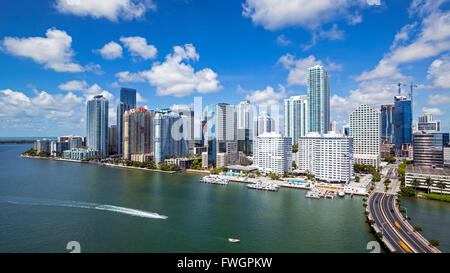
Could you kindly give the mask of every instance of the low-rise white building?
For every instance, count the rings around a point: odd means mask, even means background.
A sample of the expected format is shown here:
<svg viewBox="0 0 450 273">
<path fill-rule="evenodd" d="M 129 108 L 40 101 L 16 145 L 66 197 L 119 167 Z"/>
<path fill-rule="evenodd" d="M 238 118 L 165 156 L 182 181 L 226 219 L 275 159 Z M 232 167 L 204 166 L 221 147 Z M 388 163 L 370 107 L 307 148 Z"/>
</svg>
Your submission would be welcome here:
<svg viewBox="0 0 450 273">
<path fill-rule="evenodd" d="M 427 178 L 431 179 L 433 184 L 429 188 L 431 193 L 435 193 L 450 194 L 450 169 L 446 168 L 417 167 L 416 167 L 408 166 L 406 170 L 405 177 L 405 182 L 406 186 L 410 187 L 414 187 L 413 184 L 415 178 L 420 184 L 419 186 L 415 186 L 419 189 L 422 189 L 428 192 L 428 186 L 426 183 Z M 444 190 L 438 186 L 441 181 L 445 186 Z"/>
<path fill-rule="evenodd" d="M 300 137 L 298 143 L 298 150 L 296 158 L 297 169 L 301 172 L 314 174 L 316 180 L 331 182 L 349 182 L 353 175 L 353 163 L 352 138 L 346 137 L 344 135 L 334 132 L 322 135 L 316 132 L 312 132 L 303 137 Z"/>
<path fill-rule="evenodd" d="M 81 160 L 86 159 L 93 156 L 97 156 L 99 154 L 98 151 L 91 148 L 83 149 L 85 148 L 74 148 L 72 149 L 63 151 L 63 158 L 68 159 L 77 160 Z"/>
<path fill-rule="evenodd" d="M 269 173 L 282 174 L 285 172 L 290 172 L 292 167 L 292 141 L 290 137 L 284 137 L 280 134 L 275 132 L 268 132 L 258 135 L 255 147 L 254 156 L 254 163 L 258 168 L 260 172 Z"/>
</svg>

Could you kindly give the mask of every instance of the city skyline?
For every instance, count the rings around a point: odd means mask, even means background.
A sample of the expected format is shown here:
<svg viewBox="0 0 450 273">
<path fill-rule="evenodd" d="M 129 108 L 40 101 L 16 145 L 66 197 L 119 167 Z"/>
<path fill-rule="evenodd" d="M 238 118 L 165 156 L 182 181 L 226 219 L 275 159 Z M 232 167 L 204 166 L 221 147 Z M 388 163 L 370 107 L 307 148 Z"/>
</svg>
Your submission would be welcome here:
<svg viewBox="0 0 450 273">
<path fill-rule="evenodd" d="M 414 100 L 413 121 L 423 114 L 432 114 L 441 121 L 442 131 L 450 131 L 450 125 L 445 106 L 450 102 L 447 42 L 450 38 L 446 17 L 449 13 L 442 1 L 400 1 L 393 3 L 346 5 L 336 15 L 330 11 L 327 19 L 290 20 L 281 18 L 270 12 L 264 21 L 259 14 L 271 5 L 267 1 L 245 0 L 202 5 L 195 1 L 185 3 L 181 1 L 149 1 L 133 16 L 119 7 L 116 13 L 109 13 L 96 6 L 97 15 L 85 10 L 63 5 L 68 1 L 51 0 L 42 2 L 22 4 L 20 0 L 2 7 L 2 23 L 9 26 L 0 37 L 0 59 L 5 66 L 0 79 L 0 136 L 55 136 L 72 133 L 85 136 L 85 102 L 97 94 L 103 94 L 110 102 L 109 125 L 115 125 L 120 86 L 137 89 L 137 106 L 147 106 L 151 109 L 192 104 L 195 96 L 202 96 L 205 105 L 222 102 L 238 105 L 240 100 L 248 100 L 256 105 L 277 104 L 282 108 L 283 100 L 292 96 L 306 95 L 307 68 L 318 64 L 324 66 L 330 76 L 330 104 L 331 120 L 336 120 L 338 129 L 348 122 L 348 114 L 359 105 L 366 103 L 378 109 L 383 104 L 392 104 L 397 91 L 397 83 L 417 83 Z M 54 52 L 34 46 L 38 41 L 54 48 Z M 179 21 L 168 22 L 173 16 L 166 13 L 174 9 Z M 166 77 L 167 73 L 180 77 L 177 84 Z M 27 19 L 21 22 L 14 17 L 25 12 Z M 431 29 L 439 29 L 439 38 L 430 34 Z M 225 16 L 233 27 L 221 24 Z M 39 17 L 29 12 L 36 9 L 41 11 Z M 413 54 L 413 49 L 424 52 L 428 49 L 426 54 Z M 167 37 L 166 32 L 176 34 L 177 38 Z M 402 87 L 404 93 L 409 93 L 409 87 Z M 311 16 L 317 16 L 319 11 L 311 11 Z M 324 6 L 324 10 L 329 11 L 334 7 Z M 185 29 L 178 29 L 181 21 Z M 203 23 L 206 18 L 209 22 L 206 27 Z"/>
</svg>

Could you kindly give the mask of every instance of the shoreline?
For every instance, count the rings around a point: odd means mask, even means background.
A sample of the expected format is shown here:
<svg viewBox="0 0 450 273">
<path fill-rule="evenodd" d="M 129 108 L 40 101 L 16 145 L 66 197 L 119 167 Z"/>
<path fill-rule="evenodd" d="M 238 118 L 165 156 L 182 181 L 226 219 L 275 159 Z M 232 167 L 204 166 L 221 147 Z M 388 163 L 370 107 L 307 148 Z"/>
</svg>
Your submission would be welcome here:
<svg viewBox="0 0 450 273">
<path fill-rule="evenodd" d="M 123 166 L 109 163 L 91 162 L 84 162 L 80 160 L 75 160 L 59 158 L 51 157 L 44 157 L 36 156 L 22 155 L 23 154 L 19 155 L 24 158 L 35 159 L 39 159 L 50 160 L 68 162 L 85 164 L 89 164 L 107 167 L 129 169 L 157 172 L 162 173 L 171 174 L 183 172 L 184 171 L 167 171 L 156 169 L 151 169 L 143 168 L 128 166 Z"/>
</svg>

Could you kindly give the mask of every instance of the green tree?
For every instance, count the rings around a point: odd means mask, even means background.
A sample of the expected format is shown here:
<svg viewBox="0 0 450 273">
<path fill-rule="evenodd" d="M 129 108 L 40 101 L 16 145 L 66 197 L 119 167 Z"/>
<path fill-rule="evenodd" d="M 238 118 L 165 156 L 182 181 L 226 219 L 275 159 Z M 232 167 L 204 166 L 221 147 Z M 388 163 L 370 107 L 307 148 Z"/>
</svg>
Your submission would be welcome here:
<svg viewBox="0 0 450 273">
<path fill-rule="evenodd" d="M 418 179 L 415 178 L 411 183 L 411 184 L 414 188 L 415 192 L 415 196 L 417 196 L 417 187 L 420 186 L 420 181 L 419 183 Z"/>
<path fill-rule="evenodd" d="M 297 169 L 297 165 L 295 161 L 292 161 L 292 165 L 293 169 Z"/>
<path fill-rule="evenodd" d="M 355 181 L 358 182 L 360 181 L 360 177 L 359 176 L 355 176 Z"/>
<path fill-rule="evenodd" d="M 441 192 L 441 196 L 442 194 L 442 192 L 446 187 L 445 183 L 443 181 L 439 181 L 435 184 L 440 188 Z"/>
<path fill-rule="evenodd" d="M 296 144 L 292 146 L 292 152 L 294 153 L 298 152 L 298 144 Z"/>
<path fill-rule="evenodd" d="M 430 178 L 432 177 L 427 177 L 425 181 L 426 184 L 428 188 L 428 195 L 430 192 L 430 188 L 434 183 L 432 179 Z"/>
</svg>

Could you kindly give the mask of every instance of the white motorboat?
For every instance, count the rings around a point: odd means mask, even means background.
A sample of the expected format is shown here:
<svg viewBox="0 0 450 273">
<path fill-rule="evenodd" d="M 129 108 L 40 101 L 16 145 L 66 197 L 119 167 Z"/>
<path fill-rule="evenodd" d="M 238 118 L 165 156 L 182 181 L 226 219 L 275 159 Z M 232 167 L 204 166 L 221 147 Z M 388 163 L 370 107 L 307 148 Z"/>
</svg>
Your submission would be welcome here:
<svg viewBox="0 0 450 273">
<path fill-rule="evenodd" d="M 338 193 L 339 197 L 344 197 L 345 196 L 345 192 L 343 191 L 341 191 Z"/>
<path fill-rule="evenodd" d="M 229 238 L 229 240 L 228 238 L 229 242 L 233 243 L 237 243 L 241 241 L 239 239 Z"/>
</svg>

